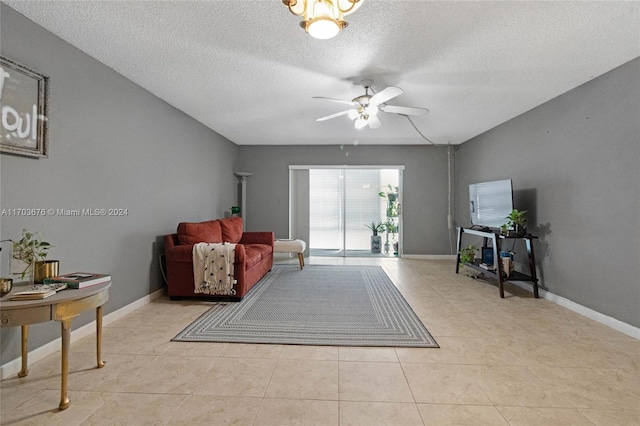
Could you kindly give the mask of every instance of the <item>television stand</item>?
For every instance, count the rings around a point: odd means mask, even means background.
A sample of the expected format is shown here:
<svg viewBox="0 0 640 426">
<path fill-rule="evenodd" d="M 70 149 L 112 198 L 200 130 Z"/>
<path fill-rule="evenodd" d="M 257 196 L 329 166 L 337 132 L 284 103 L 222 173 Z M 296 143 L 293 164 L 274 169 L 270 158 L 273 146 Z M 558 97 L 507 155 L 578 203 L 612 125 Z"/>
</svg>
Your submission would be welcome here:
<svg viewBox="0 0 640 426">
<path fill-rule="evenodd" d="M 534 298 L 539 298 L 538 283 L 535 260 L 534 250 L 532 240 L 538 237 L 529 234 L 522 236 L 502 236 L 498 232 L 458 227 L 457 243 L 456 274 L 459 273 L 460 259 L 460 253 L 462 246 L 462 240 L 463 234 L 468 234 L 483 237 L 483 247 L 486 247 L 490 239 L 492 243 L 494 264 L 494 270 L 492 271 L 479 267 L 480 261 L 473 262 L 475 264 L 464 263 L 464 265 L 498 281 L 498 285 L 501 298 L 504 298 L 504 281 L 528 281 L 533 283 Z M 528 275 L 515 271 L 508 276 L 503 270 L 499 255 L 501 242 L 508 239 L 519 239 L 525 241 L 529 261 L 530 275 Z"/>
</svg>

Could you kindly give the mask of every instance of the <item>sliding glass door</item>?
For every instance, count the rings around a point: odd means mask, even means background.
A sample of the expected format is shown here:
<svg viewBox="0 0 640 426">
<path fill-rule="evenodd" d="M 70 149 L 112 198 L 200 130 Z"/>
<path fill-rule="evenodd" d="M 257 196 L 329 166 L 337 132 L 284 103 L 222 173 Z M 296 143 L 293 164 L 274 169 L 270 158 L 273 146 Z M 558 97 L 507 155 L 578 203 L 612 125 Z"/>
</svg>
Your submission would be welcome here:
<svg viewBox="0 0 640 426">
<path fill-rule="evenodd" d="M 317 168 L 309 167 L 308 172 L 309 204 L 308 212 L 309 246 L 312 255 L 347 256 L 397 255 L 398 250 L 394 250 L 393 242 L 399 243 L 399 225 L 398 209 L 389 210 L 389 197 L 395 205 L 399 205 L 399 195 L 401 168 Z M 382 239 L 380 251 L 372 249 L 371 237 L 373 233 L 370 228 L 379 226 L 378 233 Z"/>
</svg>

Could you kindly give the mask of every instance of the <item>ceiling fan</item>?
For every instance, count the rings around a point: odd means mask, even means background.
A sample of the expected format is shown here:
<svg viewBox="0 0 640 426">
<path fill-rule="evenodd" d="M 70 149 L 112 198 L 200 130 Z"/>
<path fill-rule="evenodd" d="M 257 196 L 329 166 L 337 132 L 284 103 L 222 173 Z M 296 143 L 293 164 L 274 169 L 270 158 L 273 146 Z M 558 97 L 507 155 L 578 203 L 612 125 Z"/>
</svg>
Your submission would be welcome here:
<svg viewBox="0 0 640 426">
<path fill-rule="evenodd" d="M 355 120 L 355 128 L 360 129 L 368 125 L 371 129 L 379 128 L 382 124 L 377 115 L 378 111 L 403 115 L 425 115 L 429 113 L 429 109 L 410 107 L 389 105 L 385 102 L 403 93 L 403 90 L 397 87 L 390 86 L 377 93 L 369 94 L 369 89 L 373 92 L 371 80 L 364 80 L 360 83 L 365 89 L 365 94 L 357 97 L 350 101 L 324 97 L 313 97 L 313 99 L 319 99 L 342 103 L 353 106 L 353 108 L 323 117 L 317 119 L 316 121 L 324 121 L 344 115 L 348 115 L 350 119 Z"/>
</svg>

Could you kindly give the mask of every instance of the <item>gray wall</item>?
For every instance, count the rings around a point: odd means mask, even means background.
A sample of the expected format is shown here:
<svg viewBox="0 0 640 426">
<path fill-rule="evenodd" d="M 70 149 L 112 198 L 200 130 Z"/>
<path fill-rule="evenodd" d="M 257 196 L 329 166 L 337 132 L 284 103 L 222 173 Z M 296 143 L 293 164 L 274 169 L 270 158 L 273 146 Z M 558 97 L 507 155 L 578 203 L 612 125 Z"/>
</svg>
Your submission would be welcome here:
<svg viewBox="0 0 640 426">
<path fill-rule="evenodd" d="M 638 223 L 640 205 L 640 59 L 636 59 L 461 145 L 456 153 L 457 193 L 457 222 L 468 227 L 468 183 L 512 177 L 516 209 L 529 211 L 529 230 L 541 237 L 536 246 L 543 286 L 558 295 L 640 328 L 640 227 Z"/>
<path fill-rule="evenodd" d="M 240 146 L 240 170 L 255 173 L 247 181 L 247 229 L 255 231 L 262 230 L 273 230 L 280 239 L 288 237 L 289 175 L 289 165 L 404 165 L 404 200 L 403 204 L 404 236 L 404 254 L 450 254 L 449 238 L 447 228 L 447 147 L 438 146 Z"/>
<path fill-rule="evenodd" d="M 0 156 L 1 208 L 121 208 L 129 210 L 124 217 L 0 217 L 1 238 L 18 238 L 23 228 L 41 232 L 54 246 L 48 259 L 60 259 L 61 273 L 82 270 L 110 273 L 114 279 L 110 298 L 104 313 L 112 312 L 163 287 L 157 261 L 161 243 L 158 237 L 175 231 L 179 221 L 195 221 L 220 217 L 236 202 L 236 180 L 233 174 L 237 160 L 237 146 L 149 93 L 102 64 L 43 29 L 5 5 L 1 5 L 1 54 L 50 76 L 50 107 L 49 118 L 50 154 L 48 159 L 35 159 L 4 154 Z M 29 343 L 31 350 L 59 336 L 59 324 L 49 323 L 32 326 Z M 2 329 L 1 364 L 19 356 L 19 329 Z M 9 244 L 3 243 L 2 274 L 8 269 Z M 74 329 L 92 320 L 93 314 L 87 313 L 74 321 Z"/>
</svg>

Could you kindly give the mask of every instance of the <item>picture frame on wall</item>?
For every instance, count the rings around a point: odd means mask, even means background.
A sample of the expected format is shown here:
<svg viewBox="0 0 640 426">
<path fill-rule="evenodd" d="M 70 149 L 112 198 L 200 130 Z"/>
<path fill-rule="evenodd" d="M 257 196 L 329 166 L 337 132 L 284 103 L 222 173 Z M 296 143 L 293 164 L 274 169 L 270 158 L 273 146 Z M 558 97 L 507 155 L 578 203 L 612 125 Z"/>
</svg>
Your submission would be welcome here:
<svg viewBox="0 0 640 426">
<path fill-rule="evenodd" d="M 4 153 L 41 158 L 48 158 L 48 128 L 47 124 L 48 114 L 49 77 L 8 58 L 0 56 L 0 108 L 1 112 L 0 129 L 0 152 Z"/>
</svg>

